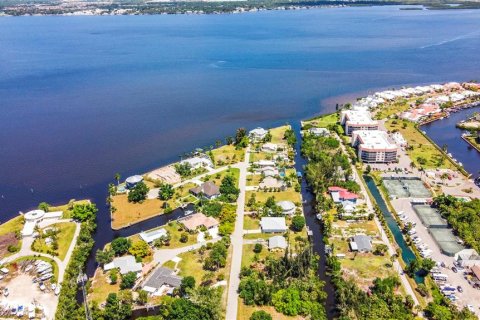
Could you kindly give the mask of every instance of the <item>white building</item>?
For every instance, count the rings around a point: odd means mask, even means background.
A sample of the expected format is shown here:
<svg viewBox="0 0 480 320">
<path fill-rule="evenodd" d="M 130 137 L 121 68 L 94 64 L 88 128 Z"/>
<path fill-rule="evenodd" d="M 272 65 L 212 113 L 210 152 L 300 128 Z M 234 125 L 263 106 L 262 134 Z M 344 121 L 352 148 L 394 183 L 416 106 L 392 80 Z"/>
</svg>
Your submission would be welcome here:
<svg viewBox="0 0 480 320">
<path fill-rule="evenodd" d="M 260 225 L 263 233 L 278 233 L 287 231 L 287 227 L 286 225 L 285 218 L 283 217 L 263 217 L 261 220 Z"/>
<path fill-rule="evenodd" d="M 249 132 L 249 138 L 253 141 L 255 142 L 263 140 L 268 133 L 268 131 L 260 127 L 257 127 Z"/>
<path fill-rule="evenodd" d="M 141 239 L 150 244 L 151 243 L 158 239 L 159 239 L 163 236 L 167 236 L 167 232 L 165 229 L 161 228 L 159 229 L 157 229 L 145 232 L 142 232 L 138 235 L 142 238 Z"/>
<path fill-rule="evenodd" d="M 329 134 L 330 133 L 328 129 L 324 128 L 311 128 L 307 131 L 312 135 L 317 136 L 328 136 Z"/>
<path fill-rule="evenodd" d="M 294 203 L 290 201 L 280 201 L 275 204 L 278 206 L 282 209 L 283 214 L 288 215 L 292 215 L 295 213 L 296 207 Z"/>
<path fill-rule="evenodd" d="M 253 164 L 259 167 L 275 167 L 276 165 L 274 161 L 268 160 L 260 160 L 256 162 Z"/>
<path fill-rule="evenodd" d="M 262 151 L 267 152 L 276 152 L 278 148 L 278 145 L 273 143 L 266 143 L 262 145 Z"/>
<path fill-rule="evenodd" d="M 123 275 L 129 272 L 134 272 L 138 274 L 142 271 L 142 264 L 136 261 L 135 257 L 131 255 L 126 255 L 126 256 L 114 258 L 112 262 L 109 263 L 104 265 L 104 270 L 107 271 L 117 268 L 118 268 L 120 273 Z"/>
<path fill-rule="evenodd" d="M 37 224 L 44 221 L 54 222 L 62 217 L 63 213 L 62 211 L 48 212 L 39 209 L 37 210 L 33 210 L 28 212 L 24 214 L 25 222 L 24 226 L 22 230 L 22 237 L 28 237 L 34 235 L 34 230 Z"/>
<path fill-rule="evenodd" d="M 407 143 L 403 136 L 402 136 L 400 132 L 396 132 L 392 134 L 392 138 L 394 141 L 396 145 L 401 146 L 406 146 Z"/>
<path fill-rule="evenodd" d="M 387 163 L 396 161 L 398 146 L 388 140 L 388 135 L 385 131 L 375 130 L 370 131 L 366 130 L 358 130 L 353 132 L 352 139 L 352 146 L 357 147 L 359 159 L 366 163 Z"/>
<path fill-rule="evenodd" d="M 137 184 L 143 181 L 143 177 L 139 175 L 133 175 L 135 176 L 131 176 L 126 179 L 125 182 L 127 188 L 130 189 L 134 188 Z"/>
<path fill-rule="evenodd" d="M 286 249 L 288 245 L 286 240 L 285 237 L 281 236 L 274 236 L 270 238 L 269 237 L 268 242 L 269 250 L 278 249 Z"/>
<path fill-rule="evenodd" d="M 188 163 L 193 169 L 204 168 L 214 168 L 214 166 L 210 158 L 206 156 L 204 157 L 203 157 L 197 156 L 199 157 L 195 157 L 183 160 L 179 163 L 183 164 Z"/>
<path fill-rule="evenodd" d="M 340 123 L 344 126 L 346 135 L 352 135 L 352 132 L 356 130 L 378 130 L 378 122 L 372 119 L 370 113 L 366 111 L 344 110 L 346 111 L 342 111 L 341 116 Z"/>
</svg>

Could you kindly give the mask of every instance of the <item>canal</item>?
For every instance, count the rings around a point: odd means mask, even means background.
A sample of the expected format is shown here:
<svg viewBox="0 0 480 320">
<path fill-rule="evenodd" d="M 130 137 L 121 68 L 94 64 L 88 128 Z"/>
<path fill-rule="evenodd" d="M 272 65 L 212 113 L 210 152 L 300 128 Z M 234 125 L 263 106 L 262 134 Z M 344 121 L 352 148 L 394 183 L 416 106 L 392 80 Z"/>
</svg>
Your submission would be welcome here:
<svg viewBox="0 0 480 320">
<path fill-rule="evenodd" d="M 401 250 L 401 255 L 404 262 L 408 265 L 409 262 L 416 259 L 416 256 L 407 244 L 404 238 L 401 230 L 397 222 L 389 210 L 376 185 L 374 180 L 369 176 L 363 176 L 367 186 L 376 202 L 386 222 L 388 227 L 393 235 L 395 241 Z M 418 283 L 423 283 L 425 279 L 416 275 L 414 280 Z"/>
<path fill-rule="evenodd" d="M 325 305 L 328 319 L 333 319 L 336 314 L 335 293 L 333 285 L 330 278 L 326 273 L 326 262 L 325 245 L 323 241 L 323 237 L 322 226 L 316 218 L 316 214 L 314 206 L 314 196 L 307 188 L 306 180 L 302 178 L 301 186 L 301 190 L 303 202 L 303 208 L 306 224 L 312 233 L 310 240 L 314 252 L 320 256 L 320 261 L 318 271 L 318 277 L 326 283 L 324 289 L 327 294 L 327 297 Z M 303 174 L 304 167 L 307 163 L 305 159 L 301 156 L 301 136 L 300 132 L 301 128 L 300 123 L 296 123 L 291 126 L 297 135 L 297 143 L 295 147 L 296 154 L 295 157 L 295 169 Z"/>
</svg>

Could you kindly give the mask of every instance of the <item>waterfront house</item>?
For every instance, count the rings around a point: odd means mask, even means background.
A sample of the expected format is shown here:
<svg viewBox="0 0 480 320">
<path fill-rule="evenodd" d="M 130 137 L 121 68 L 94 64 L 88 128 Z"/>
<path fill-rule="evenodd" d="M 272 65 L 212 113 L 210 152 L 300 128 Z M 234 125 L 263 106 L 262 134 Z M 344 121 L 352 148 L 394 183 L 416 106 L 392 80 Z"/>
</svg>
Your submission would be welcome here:
<svg viewBox="0 0 480 320">
<path fill-rule="evenodd" d="M 268 244 L 269 250 L 280 249 L 286 249 L 288 245 L 286 240 L 285 237 L 281 236 L 274 236 L 268 239 Z"/>
<path fill-rule="evenodd" d="M 127 189 L 131 189 L 133 188 L 139 183 L 143 181 L 143 177 L 139 175 L 133 175 L 135 176 L 131 176 L 126 179 L 125 182 Z"/>
<path fill-rule="evenodd" d="M 140 238 L 149 244 L 153 243 L 155 240 L 159 239 L 164 236 L 167 236 L 167 232 L 168 233 L 164 228 L 160 228 L 160 229 L 151 230 L 151 231 L 142 232 L 139 234 Z"/>
<path fill-rule="evenodd" d="M 205 156 L 199 156 L 182 160 L 180 163 L 183 164 L 188 163 L 192 169 L 207 168 L 214 168 L 214 166 L 211 160 L 208 156 L 204 155 Z"/>
<path fill-rule="evenodd" d="M 318 137 L 323 136 L 328 136 L 330 132 L 329 131 L 328 129 L 324 128 L 310 128 L 308 131 L 310 134 Z"/>
<path fill-rule="evenodd" d="M 334 203 L 338 204 L 347 201 L 355 204 L 357 202 L 358 196 L 357 194 L 348 191 L 347 189 L 336 186 L 328 187 L 328 191 L 330 194 Z"/>
<path fill-rule="evenodd" d="M 282 209 L 282 213 L 286 215 L 293 215 L 295 212 L 296 208 L 295 204 L 291 201 L 280 201 L 275 204 L 278 206 Z"/>
<path fill-rule="evenodd" d="M 271 143 L 270 142 L 268 143 L 263 144 L 261 150 L 264 152 L 272 153 L 277 151 L 278 147 L 278 145 L 277 144 Z"/>
<path fill-rule="evenodd" d="M 178 221 L 183 224 L 185 228 L 189 231 L 193 231 L 202 226 L 208 229 L 211 229 L 216 227 L 220 224 L 219 223 L 215 218 L 206 216 L 202 213 L 197 213 L 190 215 L 180 219 Z"/>
<path fill-rule="evenodd" d="M 126 255 L 126 256 L 114 258 L 112 262 L 109 263 L 104 265 L 104 271 L 108 271 L 117 268 L 122 275 L 126 274 L 129 272 L 133 272 L 137 273 L 137 275 L 141 273 L 142 271 L 142 264 L 136 261 L 135 257 L 132 255 Z"/>
<path fill-rule="evenodd" d="M 287 227 L 286 225 L 285 218 L 283 217 L 263 217 L 261 220 L 260 225 L 263 233 L 278 233 L 287 231 Z"/>
<path fill-rule="evenodd" d="M 60 219 L 63 215 L 63 211 L 59 211 L 45 212 L 44 210 L 36 209 L 38 210 L 33 210 L 26 213 L 24 215 L 25 222 L 21 233 L 23 237 L 29 237 L 34 235 L 34 230 L 38 223 L 45 221 L 53 222 Z"/>
<path fill-rule="evenodd" d="M 258 142 L 263 140 L 268 133 L 268 131 L 260 127 L 258 127 L 250 131 L 248 135 L 251 141 L 254 142 Z"/>
<path fill-rule="evenodd" d="M 470 268 L 476 265 L 480 266 L 480 257 L 476 250 L 474 249 L 463 249 L 455 254 L 454 259 L 459 266 L 466 268 L 464 267 L 468 267 Z"/>
<path fill-rule="evenodd" d="M 182 277 L 176 275 L 173 270 L 161 266 L 156 268 L 154 272 L 150 275 L 142 285 L 142 289 L 155 296 L 160 296 L 166 294 L 173 294 L 173 290 L 180 287 L 182 279 Z"/>
<path fill-rule="evenodd" d="M 207 198 L 208 199 L 214 199 L 220 196 L 220 192 L 219 188 L 215 183 L 211 181 L 207 181 L 201 185 L 190 189 L 189 191 L 194 195 L 197 196 L 202 196 Z"/>
<path fill-rule="evenodd" d="M 372 250 L 372 240 L 370 236 L 362 235 L 355 235 L 351 240 L 349 244 L 350 244 L 351 251 L 362 252 L 362 253 L 371 252 Z"/>
<path fill-rule="evenodd" d="M 262 167 L 257 170 L 257 172 L 261 174 L 265 177 L 272 176 L 278 176 L 279 174 L 279 170 L 275 167 Z"/>
<path fill-rule="evenodd" d="M 283 180 L 270 176 L 266 176 L 259 185 L 259 188 L 263 189 L 267 188 L 268 189 L 273 188 L 277 188 L 284 189 L 286 186 L 285 182 Z"/>
</svg>

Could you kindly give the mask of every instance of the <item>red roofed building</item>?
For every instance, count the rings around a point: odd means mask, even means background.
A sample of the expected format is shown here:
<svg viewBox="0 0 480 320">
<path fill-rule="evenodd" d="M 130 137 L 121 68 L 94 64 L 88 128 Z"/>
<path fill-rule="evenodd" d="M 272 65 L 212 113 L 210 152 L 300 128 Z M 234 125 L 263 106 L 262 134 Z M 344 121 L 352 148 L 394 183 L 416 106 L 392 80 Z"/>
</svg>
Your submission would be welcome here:
<svg viewBox="0 0 480 320">
<path fill-rule="evenodd" d="M 348 191 L 347 189 L 336 186 L 334 186 L 328 188 L 328 192 L 329 192 L 332 198 L 335 203 L 340 203 L 345 201 L 349 201 L 355 204 L 358 198 L 358 195 L 354 193 Z"/>
</svg>

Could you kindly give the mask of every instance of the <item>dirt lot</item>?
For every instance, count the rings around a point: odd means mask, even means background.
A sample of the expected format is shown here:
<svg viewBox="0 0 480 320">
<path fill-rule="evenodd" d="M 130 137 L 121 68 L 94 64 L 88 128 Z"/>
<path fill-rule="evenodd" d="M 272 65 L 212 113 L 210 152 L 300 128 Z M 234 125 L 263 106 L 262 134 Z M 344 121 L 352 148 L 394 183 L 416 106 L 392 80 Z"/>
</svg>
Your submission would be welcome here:
<svg viewBox="0 0 480 320">
<path fill-rule="evenodd" d="M 14 276 L 8 281 L 2 280 L 0 283 L 0 287 L 8 287 L 10 295 L 7 298 L 2 295 L 1 300 L 11 306 L 24 305 L 26 308 L 31 303 L 35 301 L 37 305 L 43 306 L 44 311 L 47 319 L 53 319 L 58 302 L 58 297 L 54 294 L 52 290 L 47 291 L 49 288 L 43 292 L 39 289 L 38 283 L 34 285 L 32 276 L 23 273 L 19 273 Z"/>
</svg>

